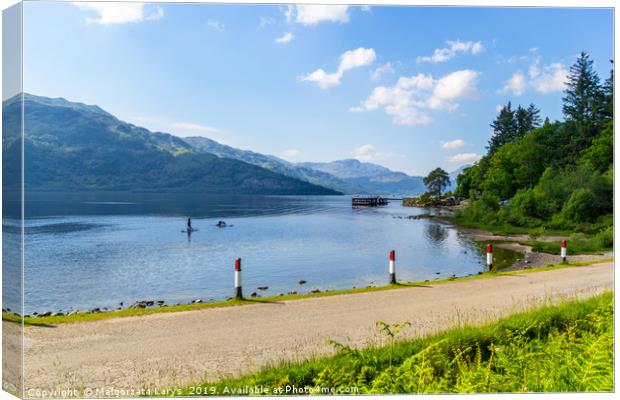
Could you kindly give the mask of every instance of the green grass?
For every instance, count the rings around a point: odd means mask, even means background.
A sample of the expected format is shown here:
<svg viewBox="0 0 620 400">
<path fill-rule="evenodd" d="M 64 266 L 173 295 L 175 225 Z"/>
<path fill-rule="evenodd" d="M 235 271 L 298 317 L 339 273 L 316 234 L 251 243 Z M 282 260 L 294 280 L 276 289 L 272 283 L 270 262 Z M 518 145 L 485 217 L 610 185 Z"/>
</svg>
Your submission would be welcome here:
<svg viewBox="0 0 620 400">
<path fill-rule="evenodd" d="M 571 235 L 571 236 L 567 242 L 567 252 L 569 255 L 580 254 L 586 254 L 599 253 L 613 250 L 613 228 L 609 228 L 594 235 L 576 234 Z M 544 242 L 532 240 L 524 243 L 532 246 L 533 251 L 544 252 L 554 254 L 559 254 L 561 246 L 561 241 Z"/>
<path fill-rule="evenodd" d="M 475 221 L 460 215 L 455 215 L 442 217 L 442 218 L 450 222 L 465 228 L 478 229 L 500 235 L 511 235 L 528 234 L 532 233 L 533 229 L 528 227 L 522 227 L 509 224 L 503 224 L 501 225 L 486 223 L 482 221 Z M 544 229 L 544 235 L 549 235 L 568 236 L 573 232 L 569 230 L 555 229 Z M 535 230 L 537 235 L 540 235 L 540 230 Z"/>
<path fill-rule="evenodd" d="M 567 247 L 567 255 L 586 254 L 594 254 L 613 250 L 613 248 L 602 247 L 591 241 L 570 241 Z M 560 255 L 561 241 L 545 242 L 531 240 L 533 241 L 524 241 L 523 244 L 530 245 L 533 251 Z"/>
<path fill-rule="evenodd" d="M 482 326 L 454 329 L 421 339 L 401 341 L 395 340 L 399 330 L 407 324 L 389 325 L 381 322 L 377 324 L 388 340 L 388 345 L 357 350 L 332 341 L 328 343 L 337 350 L 336 355 L 316 358 L 304 362 L 279 364 L 245 376 L 211 382 L 185 388 L 180 395 L 227 395 L 237 393 L 245 388 L 262 388 L 264 394 L 292 394 L 291 390 L 325 394 L 352 393 L 370 394 L 395 393 L 553 392 L 613 391 L 613 293 L 608 292 L 583 301 L 569 301 L 556 306 L 548 305 L 531 311 L 510 316 Z"/>
<path fill-rule="evenodd" d="M 461 215 L 453 215 L 451 216 L 447 216 L 441 217 L 444 219 L 461 227 L 473 229 L 477 229 L 493 233 L 495 234 L 506 235 L 527 234 L 528 229 L 526 228 L 510 225 L 498 226 L 493 224 L 489 224 L 481 221 L 473 221 L 464 217 Z"/>
</svg>

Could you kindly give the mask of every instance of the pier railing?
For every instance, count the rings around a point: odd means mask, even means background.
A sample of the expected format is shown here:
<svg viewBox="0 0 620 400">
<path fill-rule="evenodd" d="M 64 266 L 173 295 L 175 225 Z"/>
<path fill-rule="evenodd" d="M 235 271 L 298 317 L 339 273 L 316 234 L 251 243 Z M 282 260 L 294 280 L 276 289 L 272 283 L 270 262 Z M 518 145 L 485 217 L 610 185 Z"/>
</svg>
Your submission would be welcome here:
<svg viewBox="0 0 620 400">
<path fill-rule="evenodd" d="M 353 196 L 352 199 L 352 207 L 371 207 L 387 205 L 389 201 L 387 198 L 380 196 Z"/>
</svg>

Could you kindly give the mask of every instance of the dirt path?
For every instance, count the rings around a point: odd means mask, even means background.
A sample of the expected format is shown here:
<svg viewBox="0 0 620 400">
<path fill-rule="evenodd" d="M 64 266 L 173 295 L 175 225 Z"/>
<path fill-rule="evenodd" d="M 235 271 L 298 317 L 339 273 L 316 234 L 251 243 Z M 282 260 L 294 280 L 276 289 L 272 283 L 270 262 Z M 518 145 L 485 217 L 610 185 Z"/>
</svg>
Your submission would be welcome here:
<svg viewBox="0 0 620 400">
<path fill-rule="evenodd" d="M 425 334 L 468 322 L 478 323 L 547 301 L 586 296 L 613 288 L 613 263 L 606 263 L 589 266 L 454 282 L 386 291 L 194 311 L 58 325 L 54 327 L 26 327 L 25 389 L 92 388 L 108 386 L 118 389 L 138 389 L 144 387 L 174 387 L 213 378 L 247 372 L 276 361 L 302 359 L 332 351 L 324 342 L 328 338 L 354 345 L 374 344 L 379 339 L 375 326 L 377 320 L 393 323 L 409 321 L 414 325 L 405 335 Z M 16 325 L 4 322 L 4 329 L 17 330 Z"/>
</svg>

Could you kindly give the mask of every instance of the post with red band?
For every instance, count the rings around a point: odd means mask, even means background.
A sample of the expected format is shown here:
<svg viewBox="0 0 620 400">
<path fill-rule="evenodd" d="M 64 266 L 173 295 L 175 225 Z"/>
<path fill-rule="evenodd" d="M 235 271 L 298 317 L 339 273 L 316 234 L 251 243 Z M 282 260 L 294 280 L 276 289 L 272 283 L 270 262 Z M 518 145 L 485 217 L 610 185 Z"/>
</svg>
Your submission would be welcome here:
<svg viewBox="0 0 620 400">
<path fill-rule="evenodd" d="M 490 271 L 493 267 L 493 263 L 492 246 L 491 244 L 488 244 L 487 249 L 487 256 L 486 261 L 487 267 Z"/>
<path fill-rule="evenodd" d="M 566 240 L 563 240 L 561 244 L 561 258 L 562 262 L 566 262 L 567 260 L 567 253 Z"/>
<path fill-rule="evenodd" d="M 235 275 L 234 280 L 236 295 L 235 293 L 235 297 L 238 301 L 239 300 L 243 299 L 242 292 L 241 266 L 241 258 L 237 258 L 235 262 Z"/>
<path fill-rule="evenodd" d="M 395 265 L 395 251 L 391 249 L 390 253 L 389 270 L 390 280 L 390 284 L 396 284 Z"/>
</svg>

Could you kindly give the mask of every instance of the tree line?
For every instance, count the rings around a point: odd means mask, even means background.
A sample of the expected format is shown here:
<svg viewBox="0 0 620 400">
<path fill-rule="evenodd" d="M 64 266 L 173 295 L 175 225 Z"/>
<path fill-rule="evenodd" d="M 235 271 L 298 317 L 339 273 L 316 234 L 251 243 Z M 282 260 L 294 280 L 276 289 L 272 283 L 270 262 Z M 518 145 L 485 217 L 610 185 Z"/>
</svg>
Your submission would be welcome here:
<svg viewBox="0 0 620 400">
<path fill-rule="evenodd" d="M 456 196 L 470 199 L 470 205 L 456 217 L 464 222 L 475 221 L 489 225 L 506 225 L 545 229 L 568 229 L 594 233 L 604 231 L 611 238 L 613 200 L 613 60 L 608 78 L 602 83 L 587 52 L 582 52 L 569 70 L 562 105 L 564 121 L 542 121 L 539 110 L 533 103 L 523 108 L 520 104 L 515 109 L 509 101 L 490 124 L 493 134 L 488 143 L 487 152 L 478 163 L 464 171 L 457 179 Z"/>
</svg>

